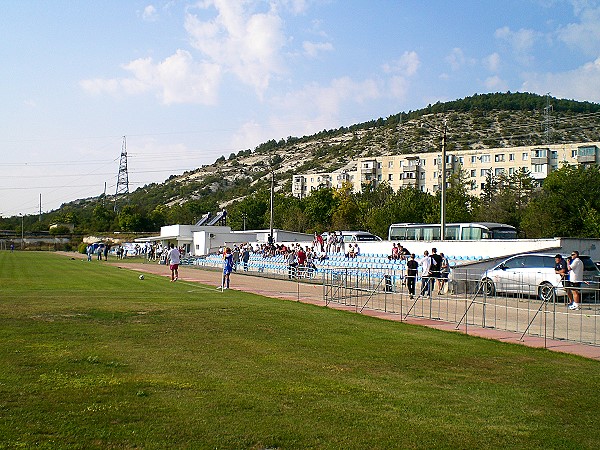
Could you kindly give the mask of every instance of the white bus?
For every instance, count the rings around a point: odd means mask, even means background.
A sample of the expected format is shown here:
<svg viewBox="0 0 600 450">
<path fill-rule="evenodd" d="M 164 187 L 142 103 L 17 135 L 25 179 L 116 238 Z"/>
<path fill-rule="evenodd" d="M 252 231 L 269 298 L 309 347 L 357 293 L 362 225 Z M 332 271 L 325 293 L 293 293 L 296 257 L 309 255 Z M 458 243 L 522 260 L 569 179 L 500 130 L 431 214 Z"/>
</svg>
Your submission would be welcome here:
<svg viewBox="0 0 600 450">
<path fill-rule="evenodd" d="M 517 239 L 517 234 L 516 229 L 512 226 L 506 224 L 485 222 L 474 222 L 470 223 L 450 223 L 446 224 L 445 235 L 445 240 L 458 241 L 486 240 L 493 239 L 501 240 L 508 239 Z M 389 228 L 388 238 L 392 241 L 398 240 L 403 241 L 433 241 L 441 239 L 441 224 L 407 223 L 400 223 L 398 224 L 392 224 Z"/>
</svg>

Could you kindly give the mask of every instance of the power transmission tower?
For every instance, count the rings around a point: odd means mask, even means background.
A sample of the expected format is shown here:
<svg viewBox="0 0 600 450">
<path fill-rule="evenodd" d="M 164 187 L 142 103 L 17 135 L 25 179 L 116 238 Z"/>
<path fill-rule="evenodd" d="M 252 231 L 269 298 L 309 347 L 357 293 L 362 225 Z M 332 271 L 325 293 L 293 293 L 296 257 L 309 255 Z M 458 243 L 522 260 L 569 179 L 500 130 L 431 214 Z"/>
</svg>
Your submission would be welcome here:
<svg viewBox="0 0 600 450">
<path fill-rule="evenodd" d="M 117 212 L 118 206 L 119 198 L 125 195 L 126 197 L 129 193 L 128 175 L 127 162 L 126 136 L 123 136 L 122 150 L 121 151 L 119 169 L 117 179 L 115 198 L 114 205 L 114 211 Z"/>
</svg>

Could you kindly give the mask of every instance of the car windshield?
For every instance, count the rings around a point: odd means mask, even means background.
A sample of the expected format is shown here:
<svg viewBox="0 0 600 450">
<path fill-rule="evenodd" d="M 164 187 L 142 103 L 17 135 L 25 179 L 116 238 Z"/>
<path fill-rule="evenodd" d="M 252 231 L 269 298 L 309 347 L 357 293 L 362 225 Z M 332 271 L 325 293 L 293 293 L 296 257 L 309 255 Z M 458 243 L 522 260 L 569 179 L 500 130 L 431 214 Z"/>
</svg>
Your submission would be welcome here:
<svg viewBox="0 0 600 450">
<path fill-rule="evenodd" d="M 595 264 L 590 257 L 584 256 L 580 256 L 580 258 L 584 265 L 584 270 L 587 271 L 591 271 L 596 272 L 599 270 L 598 269 Z"/>
</svg>

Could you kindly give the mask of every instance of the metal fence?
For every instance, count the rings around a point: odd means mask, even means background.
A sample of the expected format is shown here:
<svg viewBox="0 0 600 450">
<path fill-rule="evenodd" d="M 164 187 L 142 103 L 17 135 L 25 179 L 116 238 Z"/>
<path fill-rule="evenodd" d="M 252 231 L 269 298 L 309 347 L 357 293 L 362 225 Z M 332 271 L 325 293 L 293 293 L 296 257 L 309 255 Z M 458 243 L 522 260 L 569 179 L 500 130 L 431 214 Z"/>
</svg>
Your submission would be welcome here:
<svg viewBox="0 0 600 450">
<path fill-rule="evenodd" d="M 440 288 L 437 280 L 433 282 L 431 293 L 421 294 L 424 280 L 417 280 L 415 297 L 410 297 L 406 284 L 407 278 L 404 271 L 373 269 L 361 270 L 339 267 L 322 271 L 323 297 L 326 304 L 336 303 L 355 308 L 359 312 L 365 309 L 379 310 L 401 315 L 401 318 L 416 317 L 455 323 L 457 328 L 462 327 L 476 326 L 520 333 L 523 337 L 528 335 L 595 345 L 600 345 L 600 291 L 597 283 L 586 283 L 582 292 L 583 299 L 578 310 L 568 310 L 566 293 L 560 288 L 546 290 L 541 300 L 539 285 L 534 283 L 526 284 L 523 279 L 511 280 L 511 292 L 505 292 L 504 286 L 497 286 L 492 293 L 481 282 L 481 271 L 470 273 L 466 270 L 453 272 L 453 277 Z"/>
</svg>

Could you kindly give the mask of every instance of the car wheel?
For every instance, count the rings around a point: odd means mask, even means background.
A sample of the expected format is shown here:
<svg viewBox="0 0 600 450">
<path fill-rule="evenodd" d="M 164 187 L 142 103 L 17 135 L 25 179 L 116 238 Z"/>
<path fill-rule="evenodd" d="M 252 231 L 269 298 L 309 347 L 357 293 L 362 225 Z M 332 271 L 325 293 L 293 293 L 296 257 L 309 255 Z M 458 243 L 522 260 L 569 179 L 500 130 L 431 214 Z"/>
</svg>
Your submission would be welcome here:
<svg viewBox="0 0 600 450">
<path fill-rule="evenodd" d="M 480 285 L 480 289 L 483 295 L 490 296 L 494 296 L 496 291 L 494 283 L 491 279 L 487 278 L 485 278 L 481 281 Z"/>
<path fill-rule="evenodd" d="M 551 283 L 547 282 L 544 282 L 539 286 L 538 291 L 538 297 L 543 301 L 553 302 L 555 300 L 556 296 L 555 290 Z"/>
</svg>

